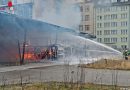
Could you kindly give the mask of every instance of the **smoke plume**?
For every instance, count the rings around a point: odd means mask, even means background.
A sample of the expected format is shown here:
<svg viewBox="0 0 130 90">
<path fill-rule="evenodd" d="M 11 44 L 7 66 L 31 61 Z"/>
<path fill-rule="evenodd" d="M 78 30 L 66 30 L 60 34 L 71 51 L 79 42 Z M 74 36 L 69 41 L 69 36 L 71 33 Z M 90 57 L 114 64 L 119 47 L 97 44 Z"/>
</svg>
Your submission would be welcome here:
<svg viewBox="0 0 130 90">
<path fill-rule="evenodd" d="M 81 18 L 79 6 L 76 2 L 75 0 L 34 0 L 34 17 L 32 18 L 43 21 L 57 25 L 59 25 L 65 27 L 76 29 L 78 28 L 78 26 L 80 23 Z"/>
</svg>

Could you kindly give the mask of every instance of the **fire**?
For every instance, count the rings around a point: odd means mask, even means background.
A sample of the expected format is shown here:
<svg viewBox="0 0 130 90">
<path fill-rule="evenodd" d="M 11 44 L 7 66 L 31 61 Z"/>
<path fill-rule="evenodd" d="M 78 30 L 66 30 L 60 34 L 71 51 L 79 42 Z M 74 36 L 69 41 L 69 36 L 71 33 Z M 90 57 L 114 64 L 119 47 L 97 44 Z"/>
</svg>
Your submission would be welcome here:
<svg viewBox="0 0 130 90">
<path fill-rule="evenodd" d="M 27 60 L 35 60 L 35 57 L 33 53 L 25 53 L 24 55 L 24 59 Z"/>
<path fill-rule="evenodd" d="M 49 51 L 49 55 L 52 55 L 52 51 Z"/>
<path fill-rule="evenodd" d="M 48 49 L 48 47 L 46 48 L 41 48 L 40 51 L 36 52 L 33 47 L 30 47 L 26 45 L 26 49 L 24 53 L 24 60 L 35 60 L 33 61 L 38 60 L 40 60 L 48 58 L 55 58 L 56 56 L 55 57 L 56 53 L 55 55 L 56 51 L 52 49 L 52 47 Z M 21 52 L 21 57 L 18 53 L 16 56 L 19 60 L 19 58 L 23 59 L 23 56 Z M 23 50 L 22 48 L 21 50 Z"/>
<path fill-rule="evenodd" d="M 24 55 L 24 59 L 27 60 L 36 60 L 36 58 L 34 54 L 32 53 L 25 53 Z M 19 57 L 19 55 L 16 55 L 17 60 Z M 22 54 L 21 55 L 22 57 Z"/>
</svg>

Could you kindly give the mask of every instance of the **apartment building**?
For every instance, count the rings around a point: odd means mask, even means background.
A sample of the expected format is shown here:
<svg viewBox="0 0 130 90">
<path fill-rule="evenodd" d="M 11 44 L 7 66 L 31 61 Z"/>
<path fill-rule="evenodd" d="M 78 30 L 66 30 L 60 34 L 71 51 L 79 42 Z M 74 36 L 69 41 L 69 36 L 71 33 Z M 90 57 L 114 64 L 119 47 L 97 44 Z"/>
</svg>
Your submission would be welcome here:
<svg viewBox="0 0 130 90">
<path fill-rule="evenodd" d="M 129 48 L 130 48 L 130 0 L 110 0 L 110 2 L 105 2 L 107 3 L 103 5 L 105 6 L 99 5 L 94 6 L 94 25 L 95 29 L 94 29 L 96 33 L 95 32 L 97 39 L 97 41 L 101 43 L 103 43 L 114 48 L 119 50 L 123 50 Z"/>
<path fill-rule="evenodd" d="M 82 17 L 81 22 L 79 26 L 79 31 L 84 33 L 88 33 L 94 35 L 95 31 L 94 33 L 94 2 L 93 1 L 95 0 L 84 0 L 84 1 L 80 3 L 80 7 L 81 15 Z"/>
</svg>

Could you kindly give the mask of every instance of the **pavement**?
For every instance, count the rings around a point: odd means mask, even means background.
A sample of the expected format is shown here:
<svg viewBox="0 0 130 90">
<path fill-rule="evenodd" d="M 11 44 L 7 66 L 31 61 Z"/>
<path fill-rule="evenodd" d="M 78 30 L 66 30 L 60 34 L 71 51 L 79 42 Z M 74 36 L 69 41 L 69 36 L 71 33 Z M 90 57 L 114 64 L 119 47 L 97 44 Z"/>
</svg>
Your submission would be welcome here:
<svg viewBox="0 0 130 90">
<path fill-rule="evenodd" d="M 81 68 L 76 65 L 67 65 L 52 63 L 47 64 L 43 63 L 38 63 L 34 64 L 30 64 L 28 65 L 18 66 L 6 67 L 0 68 L 0 83 L 1 85 L 6 84 L 10 84 L 25 83 L 42 82 L 56 81 L 61 82 L 78 82 L 87 83 L 87 82 L 91 83 L 100 84 L 111 85 L 126 86 L 130 86 L 130 71 L 112 70 L 99 69 L 95 69 Z"/>
<path fill-rule="evenodd" d="M 33 68 L 44 67 L 57 65 L 61 65 L 61 63 L 49 62 L 43 62 L 41 63 L 31 63 L 23 65 L 19 66 L 21 65 L 17 66 L 4 66 L 0 67 L 0 73 L 5 72 L 14 71 L 18 71 L 25 70 Z"/>
</svg>

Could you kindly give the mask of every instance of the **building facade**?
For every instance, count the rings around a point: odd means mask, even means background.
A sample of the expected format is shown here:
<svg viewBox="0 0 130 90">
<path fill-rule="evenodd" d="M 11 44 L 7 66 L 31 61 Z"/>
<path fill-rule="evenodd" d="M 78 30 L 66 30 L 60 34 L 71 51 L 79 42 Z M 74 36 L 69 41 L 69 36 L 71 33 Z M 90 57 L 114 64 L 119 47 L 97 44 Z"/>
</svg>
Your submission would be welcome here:
<svg viewBox="0 0 130 90">
<path fill-rule="evenodd" d="M 93 0 L 84 0 L 84 1 L 80 3 L 81 19 L 82 17 L 81 22 L 79 26 L 79 31 L 84 33 L 88 33 L 94 35 L 94 5 Z"/>
<path fill-rule="evenodd" d="M 111 5 L 108 4 L 104 6 L 98 5 L 94 7 L 94 23 L 95 21 L 94 25 L 97 39 L 98 42 L 103 43 L 116 49 L 120 50 L 124 50 L 130 48 L 130 0 L 111 0 L 110 3 Z"/>
</svg>

